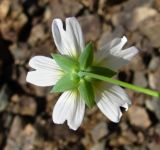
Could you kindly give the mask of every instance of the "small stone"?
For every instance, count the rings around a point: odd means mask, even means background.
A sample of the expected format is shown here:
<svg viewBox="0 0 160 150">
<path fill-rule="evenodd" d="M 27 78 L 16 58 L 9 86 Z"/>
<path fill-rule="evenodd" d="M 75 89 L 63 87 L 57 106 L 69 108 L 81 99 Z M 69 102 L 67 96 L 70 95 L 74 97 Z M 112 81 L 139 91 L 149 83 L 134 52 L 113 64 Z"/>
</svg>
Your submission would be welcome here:
<svg viewBox="0 0 160 150">
<path fill-rule="evenodd" d="M 26 15 L 23 11 L 23 7 L 19 0 L 15 0 L 13 3 L 13 1 L 9 1 L 10 4 L 9 8 L 9 12 L 7 16 L 1 21 L 0 29 L 3 37 L 5 38 L 3 39 L 9 40 L 14 42 L 18 40 L 18 37 L 21 30 L 27 22 L 28 21 L 28 17 Z"/>
<path fill-rule="evenodd" d="M 159 150 L 160 148 L 160 144 L 155 142 L 150 143 L 148 145 L 148 149 L 151 150 Z"/>
<path fill-rule="evenodd" d="M 43 22 L 48 22 L 48 19 L 49 21 L 51 17 L 52 19 L 52 11 L 50 7 L 46 7 L 44 14 L 43 20 L 45 21 Z"/>
<path fill-rule="evenodd" d="M 21 118 L 18 116 L 17 115 L 14 119 L 12 124 L 11 127 L 8 138 L 9 140 L 11 139 L 15 140 L 14 139 L 19 136 L 21 131 L 23 127 Z"/>
<path fill-rule="evenodd" d="M 160 75 L 159 77 L 160 73 L 160 68 L 159 68 L 154 72 L 149 73 L 148 78 L 149 76 L 149 85 L 152 89 L 156 89 L 156 90 L 160 91 Z"/>
<path fill-rule="evenodd" d="M 156 15 L 157 13 L 158 12 L 154 9 L 149 7 L 143 6 L 141 7 L 139 7 L 134 10 L 130 21 L 128 24 L 128 28 L 132 30 L 134 30 L 138 27 L 140 23 L 148 18 Z"/>
<path fill-rule="evenodd" d="M 82 28 L 82 30 L 84 34 L 84 36 L 87 42 L 90 41 L 94 41 L 98 39 L 101 33 L 101 27 L 102 29 L 99 17 L 95 15 L 85 15 L 87 16 L 83 16 L 78 19 Z"/>
<path fill-rule="evenodd" d="M 160 108 L 159 110 L 160 106 L 160 102 L 159 99 L 154 98 L 151 100 L 152 99 L 148 99 L 145 103 L 146 107 L 151 111 L 154 113 L 155 113 L 155 114 L 159 121 L 160 119 Z"/>
<path fill-rule="evenodd" d="M 0 1 L 0 20 L 3 20 L 7 15 L 9 11 L 10 7 L 10 0 L 4 0 Z"/>
<path fill-rule="evenodd" d="M 81 2 L 84 6 L 89 8 L 89 10 L 93 11 L 94 10 L 94 6 L 97 5 L 97 1 L 95 0 L 81 0 Z"/>
<path fill-rule="evenodd" d="M 158 123 L 155 127 L 155 133 L 159 135 L 160 137 L 160 123 Z"/>
<path fill-rule="evenodd" d="M 92 137 L 95 143 L 99 141 L 101 139 L 108 134 L 109 131 L 108 130 L 105 122 L 101 122 L 97 124 L 96 124 L 94 128 L 92 129 L 91 134 Z"/>
<path fill-rule="evenodd" d="M 153 0 L 140 0 L 142 1 L 136 0 L 130 0 L 125 3 L 124 2 L 124 6 L 123 11 L 119 11 L 119 12 L 113 14 L 111 18 L 112 21 L 115 26 L 118 26 L 120 24 L 124 26 L 129 30 L 133 31 L 134 30 L 138 27 L 139 27 L 140 22 L 141 22 L 146 19 L 157 14 L 158 14 L 156 10 L 150 7 L 151 3 L 152 5 Z"/>
<path fill-rule="evenodd" d="M 142 72 L 135 72 L 134 74 L 134 78 L 133 83 L 138 86 L 146 87 L 147 85 L 147 80 L 144 73 Z"/>
<path fill-rule="evenodd" d="M 130 123 L 134 126 L 140 127 L 145 129 L 149 127 L 151 124 L 151 122 L 147 113 L 145 109 L 141 107 L 137 106 L 132 106 L 129 110 L 128 112 L 129 116 Z"/>
<path fill-rule="evenodd" d="M 106 144 L 105 140 L 103 140 L 93 145 L 90 149 L 91 150 L 105 150 L 105 144 Z"/>
<path fill-rule="evenodd" d="M 52 94 L 48 94 L 46 100 L 47 98 L 47 101 L 46 112 L 51 115 L 53 111 L 53 105 L 54 107 L 57 101 L 59 96 L 59 94 L 53 93 Z"/>
<path fill-rule="evenodd" d="M 137 135 L 138 139 L 138 143 L 141 144 L 143 144 L 145 140 L 144 134 L 142 132 L 138 132 Z"/>
<path fill-rule="evenodd" d="M 70 1 L 69 3 L 68 0 L 63 0 L 61 1 L 57 0 L 53 0 L 55 1 L 50 1 L 50 4 L 52 12 L 52 18 L 50 19 L 56 18 L 60 18 L 65 19 L 67 15 L 68 17 L 71 16 L 75 16 L 83 7 L 83 5 L 77 1 L 71 0 Z"/>
<path fill-rule="evenodd" d="M 157 16 L 151 17 L 143 21 L 140 25 L 140 30 L 142 33 L 143 34 L 149 39 L 153 47 L 158 48 L 160 47 L 160 40 L 159 42 L 160 36 L 160 29 L 159 31 L 160 25 L 160 15 L 155 15 Z"/>
<path fill-rule="evenodd" d="M 153 57 L 153 60 L 152 58 L 149 64 L 149 68 L 148 66 L 149 71 L 153 71 L 153 72 L 157 70 L 159 68 L 160 64 L 160 58 L 158 57 Z"/>
<path fill-rule="evenodd" d="M 147 6 L 147 7 L 152 5 L 154 1 L 155 0 L 131 0 L 127 1 L 124 5 L 124 10 L 127 11 L 131 11 L 138 7 L 143 6 Z"/>
<path fill-rule="evenodd" d="M 32 30 L 30 36 L 28 40 L 28 42 L 31 46 L 35 46 L 44 41 L 45 41 L 48 36 L 45 31 L 45 29 L 43 25 L 42 24 L 38 24 L 36 25 L 32 28 Z"/>
<path fill-rule="evenodd" d="M 78 13 L 83 7 L 83 5 L 77 1 L 71 0 L 70 1 L 69 3 L 68 0 L 62 0 L 63 5 L 63 9 L 66 16 L 75 16 L 77 13 L 78 15 Z"/>
<path fill-rule="evenodd" d="M 160 10 L 160 0 L 154 0 L 154 7 L 159 10 L 158 11 Z"/>
<path fill-rule="evenodd" d="M 15 62 L 15 64 L 20 64 L 21 65 L 25 63 L 29 59 L 31 55 L 29 50 L 28 45 L 23 43 L 24 44 L 20 43 L 16 43 L 12 44 L 9 48 L 9 49 L 11 52 L 14 58 Z"/>
<path fill-rule="evenodd" d="M 5 84 L 0 90 L 0 112 L 1 112 L 5 110 L 9 102 L 8 101 L 9 96 L 7 92 L 8 92 L 7 87 Z"/>
<path fill-rule="evenodd" d="M 131 68 L 136 71 L 144 71 L 145 69 L 146 68 L 144 62 L 143 64 L 143 59 L 141 55 L 139 54 L 138 54 L 131 60 L 132 64 L 131 62 Z"/>
<path fill-rule="evenodd" d="M 7 109 L 15 113 L 22 114 L 20 115 L 34 116 L 36 114 L 37 110 L 37 104 L 33 98 L 28 96 L 22 96 L 14 95 L 11 97 L 12 103 L 11 102 L 10 107 Z M 16 101 L 15 99 L 16 97 Z"/>
<path fill-rule="evenodd" d="M 17 150 L 21 149 L 26 150 L 33 150 L 33 144 L 35 139 L 37 135 L 37 133 L 35 129 L 31 124 L 27 124 L 23 130 L 23 127 L 22 122 L 20 118 L 19 117 L 15 117 L 15 118 L 11 127 L 11 129 L 9 135 L 7 139 L 7 142 L 5 147 L 4 150 Z"/>
</svg>

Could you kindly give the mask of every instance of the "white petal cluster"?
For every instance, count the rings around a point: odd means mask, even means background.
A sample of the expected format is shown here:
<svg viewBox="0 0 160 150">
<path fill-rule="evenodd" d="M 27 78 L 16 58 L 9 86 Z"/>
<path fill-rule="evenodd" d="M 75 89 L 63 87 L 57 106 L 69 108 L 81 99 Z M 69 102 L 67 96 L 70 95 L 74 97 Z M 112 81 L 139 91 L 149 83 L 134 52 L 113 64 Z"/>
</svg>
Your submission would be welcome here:
<svg viewBox="0 0 160 150">
<path fill-rule="evenodd" d="M 65 30 L 62 22 L 60 19 L 54 19 L 52 25 L 52 30 L 54 41 L 59 52 L 62 54 L 77 58 L 84 49 L 84 40 L 81 28 L 78 22 L 75 17 L 71 17 L 66 19 L 65 24 Z M 54 107 L 52 116 L 54 123 L 61 124 L 67 121 L 68 126 L 72 129 L 75 130 L 80 126 L 84 116 L 85 108 L 85 102 L 77 91 L 65 91 L 60 97 Z M 121 87 L 115 85 L 107 84 L 103 83 L 99 88 L 95 90 L 95 100 L 97 105 L 104 115 L 114 122 L 119 122 L 120 118 L 121 118 L 122 114 L 120 107 L 124 107 L 127 110 L 131 102 L 127 95 Z M 121 38 L 117 38 L 108 43 L 95 53 L 94 63 L 111 69 L 116 70 L 120 67 L 127 64 L 138 51 L 135 47 L 132 47 L 122 50 L 123 47 L 127 41 L 126 36 Z M 50 86 L 55 85 L 58 80 L 63 76 L 63 72 L 54 60 L 48 57 L 40 56 L 35 56 L 29 61 L 29 65 L 35 70 L 28 72 L 26 79 L 28 82 L 38 86 Z"/>
</svg>

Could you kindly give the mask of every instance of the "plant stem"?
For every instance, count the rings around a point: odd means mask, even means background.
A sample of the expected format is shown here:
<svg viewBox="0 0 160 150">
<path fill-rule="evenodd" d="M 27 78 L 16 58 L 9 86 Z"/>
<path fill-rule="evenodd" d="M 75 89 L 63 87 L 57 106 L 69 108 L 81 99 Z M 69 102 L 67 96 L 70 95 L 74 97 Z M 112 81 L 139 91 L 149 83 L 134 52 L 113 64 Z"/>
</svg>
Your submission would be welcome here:
<svg viewBox="0 0 160 150">
<path fill-rule="evenodd" d="M 121 86 L 126 88 L 131 89 L 135 91 L 136 91 L 152 96 L 156 97 L 160 97 L 160 92 L 148 89 L 141 87 L 128 83 L 118 80 L 104 76 L 92 73 L 86 72 L 81 72 L 80 74 L 83 76 L 87 76 L 92 78 L 104 81 L 110 83 Z"/>
</svg>

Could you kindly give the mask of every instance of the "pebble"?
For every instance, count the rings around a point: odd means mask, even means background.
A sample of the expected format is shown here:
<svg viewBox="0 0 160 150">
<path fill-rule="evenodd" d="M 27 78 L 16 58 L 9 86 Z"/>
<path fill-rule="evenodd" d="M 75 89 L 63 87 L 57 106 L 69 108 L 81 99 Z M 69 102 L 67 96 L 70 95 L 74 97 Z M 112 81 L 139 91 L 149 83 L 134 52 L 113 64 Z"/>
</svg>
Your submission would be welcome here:
<svg viewBox="0 0 160 150">
<path fill-rule="evenodd" d="M 151 99 L 147 99 L 149 100 L 145 101 L 145 104 L 147 108 L 148 109 L 153 112 L 156 116 L 159 121 L 160 119 L 160 108 L 159 110 L 160 106 L 160 100 L 158 98 L 155 98 Z"/>
<path fill-rule="evenodd" d="M 3 39 L 9 40 L 14 42 L 18 40 L 18 36 L 21 30 L 27 22 L 28 21 L 28 17 L 26 15 L 23 11 L 22 3 L 21 3 L 17 0 L 13 1 L 15 2 L 11 1 L 8 2 L 9 4 L 6 4 L 2 10 L 5 9 L 6 9 L 4 12 L 5 12 L 7 13 L 2 15 L 5 17 L 1 22 L 0 31 L 1 29 L 2 35 L 5 38 Z M 9 8 L 5 8 L 5 7 L 9 7 Z M 5 2 L 7 3 L 7 1 Z M 3 7 L 2 5 L 1 7 Z M 7 14 L 8 11 L 8 15 Z M 10 9 L 8 10 L 7 9 Z"/>
<path fill-rule="evenodd" d="M 160 36 L 160 29 L 159 31 L 160 25 L 160 16 L 158 13 L 158 15 L 151 17 L 145 20 L 141 23 L 139 29 L 140 27 L 140 30 L 142 33 L 143 34 L 149 39 L 152 46 L 156 48 L 159 48 L 160 46 L 160 40 L 159 42 Z"/>
<path fill-rule="evenodd" d="M 13 95 L 11 98 L 12 103 L 10 103 L 8 110 L 14 113 L 19 114 L 26 116 L 35 116 L 35 115 L 37 111 L 37 104 L 33 98 L 28 96 L 23 96 Z"/>
<path fill-rule="evenodd" d="M 4 149 L 5 150 L 17 150 L 21 149 L 26 150 L 33 150 L 34 147 L 33 146 L 34 141 L 37 135 L 37 133 L 34 127 L 30 124 L 27 124 L 23 129 L 23 125 L 21 120 L 20 117 L 16 116 L 11 127 L 11 129 L 9 135 L 9 139 L 8 137 L 6 145 Z"/>
<path fill-rule="evenodd" d="M 152 89 L 156 89 L 156 90 L 160 91 L 160 76 L 159 78 L 160 72 L 160 68 L 159 68 L 154 72 L 150 72 L 148 76 L 149 84 L 149 85 Z"/>
<path fill-rule="evenodd" d="M 78 18 L 80 19 L 78 19 L 82 28 L 82 30 L 84 34 L 85 40 L 86 42 L 93 41 L 97 40 L 100 36 L 102 29 L 101 31 L 102 27 L 101 26 L 99 17 L 96 15 L 88 15 L 84 16 Z"/>
<path fill-rule="evenodd" d="M 148 85 L 147 80 L 144 73 L 142 72 L 135 72 L 134 74 L 134 78 L 133 83 L 138 86 L 145 87 L 147 87 L 147 83 Z"/>
<path fill-rule="evenodd" d="M 90 149 L 91 150 L 105 150 L 105 144 L 106 144 L 105 140 L 103 140 L 93 145 Z"/>
<path fill-rule="evenodd" d="M 138 106 L 133 106 L 128 110 L 129 120 L 131 124 L 131 125 L 139 127 L 144 129 L 148 128 L 151 124 L 151 122 L 148 115 L 146 110 L 142 107 Z"/>
<path fill-rule="evenodd" d="M 138 28 L 139 24 L 143 21 L 151 17 L 156 15 L 157 14 L 159 13 L 154 9 L 149 7 L 143 6 L 141 7 L 139 7 L 134 10 L 131 18 L 130 23 L 128 23 L 128 27 L 130 30 L 134 30 Z"/>
<path fill-rule="evenodd" d="M 6 108 L 9 102 L 8 101 L 9 97 L 8 93 L 9 94 L 8 92 L 7 85 L 4 85 L 0 90 L 0 112 L 4 111 Z"/>
<path fill-rule="evenodd" d="M 107 126 L 105 122 L 99 122 L 101 123 L 96 124 L 94 128 L 92 129 L 91 134 L 92 137 L 94 142 L 96 143 L 97 142 L 108 134 L 109 132 L 107 128 Z"/>
<path fill-rule="evenodd" d="M 160 65 L 160 58 L 158 57 L 153 57 L 153 59 L 151 59 L 151 60 L 148 67 L 149 71 L 155 72 L 157 69 L 158 71 L 158 69 Z"/>
<path fill-rule="evenodd" d="M 61 0 L 63 1 L 55 0 L 54 1 L 50 1 L 50 4 L 52 12 L 52 19 L 55 18 L 60 18 L 65 19 L 68 15 L 68 17 L 73 16 L 74 16 L 79 13 L 79 12 L 83 7 L 83 5 L 77 1 L 71 0 L 70 0 L 69 4 L 67 0 Z"/>
<path fill-rule="evenodd" d="M 38 24 L 36 25 L 32 28 L 30 36 L 28 40 L 29 45 L 33 46 L 33 47 L 39 44 L 40 43 L 44 42 L 47 38 L 48 36 L 46 32 L 45 33 L 45 28 L 42 24 Z"/>
<path fill-rule="evenodd" d="M 0 20 L 6 19 L 5 18 L 8 14 L 10 7 L 10 0 L 4 0 L 0 2 Z"/>
</svg>

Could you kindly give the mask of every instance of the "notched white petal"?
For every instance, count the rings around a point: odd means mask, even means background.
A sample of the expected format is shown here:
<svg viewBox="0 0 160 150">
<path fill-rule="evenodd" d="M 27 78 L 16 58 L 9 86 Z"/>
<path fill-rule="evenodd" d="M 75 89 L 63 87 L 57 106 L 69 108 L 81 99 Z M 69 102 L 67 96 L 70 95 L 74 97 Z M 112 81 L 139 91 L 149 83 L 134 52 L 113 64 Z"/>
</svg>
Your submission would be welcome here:
<svg viewBox="0 0 160 150">
<path fill-rule="evenodd" d="M 83 100 L 82 100 L 77 92 L 73 91 L 66 91 L 68 92 L 64 92 L 60 97 L 53 110 L 52 118 L 54 123 L 60 124 L 64 123 L 65 120 L 67 120 L 67 123 L 70 129 L 77 130 L 77 129 L 80 125 L 83 119 L 84 114 L 85 110 L 85 104 Z"/>
<path fill-rule="evenodd" d="M 40 86 L 50 86 L 55 85 L 58 80 L 62 77 L 63 73 L 61 69 L 56 63 L 54 60 L 48 57 L 40 56 L 36 56 L 32 58 L 31 58 L 29 62 L 29 65 L 34 69 L 36 70 L 32 71 L 29 71 L 26 78 L 26 81 L 35 85 Z"/>
<path fill-rule="evenodd" d="M 127 95 L 121 87 L 109 84 L 107 84 L 106 87 L 104 87 L 103 91 L 102 91 L 97 94 L 98 96 L 96 98 L 97 105 L 101 111 L 102 111 L 104 115 L 110 119 L 111 121 L 115 122 L 119 122 L 120 119 L 122 115 L 120 108 L 120 107 L 124 107 L 126 111 L 127 110 L 128 110 L 129 105 L 131 105 L 131 102 Z"/>
<path fill-rule="evenodd" d="M 34 69 L 39 70 L 43 70 L 47 71 L 46 70 L 50 71 L 61 70 L 57 63 L 56 63 L 54 59 L 48 57 L 42 56 L 35 56 L 31 58 L 29 62 L 29 66 L 33 68 Z"/>
<path fill-rule="evenodd" d="M 61 78 L 62 74 L 58 72 L 43 71 L 39 70 L 37 71 L 31 71 L 27 73 L 26 81 L 35 85 L 44 87 L 46 86 L 50 86 L 55 85 L 57 81 Z"/>
<path fill-rule="evenodd" d="M 80 26 L 78 22 L 75 17 L 70 17 L 72 18 L 67 18 L 65 22 L 66 26 L 66 30 L 64 30 L 62 21 L 59 19 L 54 19 L 52 23 L 52 32 L 55 43 L 58 49 L 61 54 L 67 54 L 65 55 L 75 56 L 80 54 L 81 50 L 83 50 L 84 46 L 84 43 L 82 31 Z"/>
<path fill-rule="evenodd" d="M 135 47 L 134 46 L 126 49 L 122 50 L 123 47 L 127 41 L 127 39 L 125 36 L 119 40 L 118 38 L 112 42 L 111 43 L 109 44 L 114 46 L 112 48 L 111 45 L 109 51 L 108 48 L 104 49 L 100 51 L 98 51 L 96 55 L 98 56 L 95 57 L 98 61 L 99 59 L 98 64 L 99 64 L 105 67 L 106 65 L 109 69 L 110 68 L 114 70 L 117 70 L 118 69 L 124 65 L 128 64 L 130 61 L 138 52 L 137 48 Z M 110 44 L 113 43 L 115 44 Z"/>
</svg>

